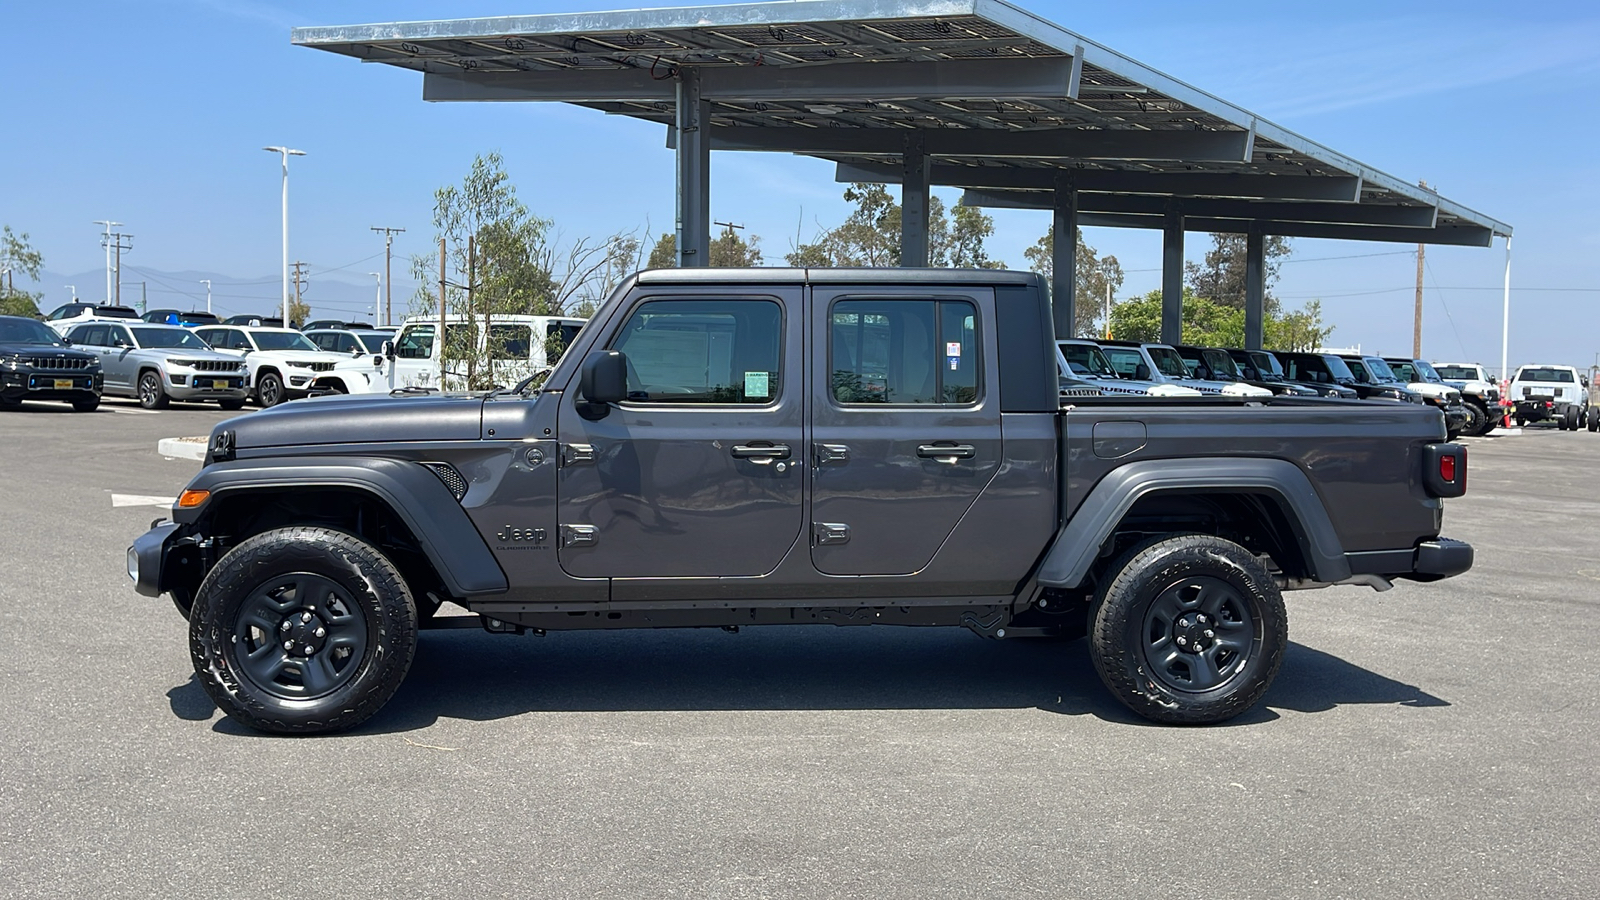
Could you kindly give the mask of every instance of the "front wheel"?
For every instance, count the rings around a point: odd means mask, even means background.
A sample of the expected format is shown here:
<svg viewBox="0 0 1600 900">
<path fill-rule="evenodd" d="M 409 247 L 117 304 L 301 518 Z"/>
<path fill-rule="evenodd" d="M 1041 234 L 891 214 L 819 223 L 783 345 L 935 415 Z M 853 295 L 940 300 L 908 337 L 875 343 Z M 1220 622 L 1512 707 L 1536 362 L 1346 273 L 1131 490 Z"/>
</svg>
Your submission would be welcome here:
<svg viewBox="0 0 1600 900">
<path fill-rule="evenodd" d="M 256 391 L 256 401 L 262 408 L 271 407 L 281 403 L 285 399 L 283 383 L 280 376 L 273 372 L 264 372 L 258 380 Z"/>
<path fill-rule="evenodd" d="M 1263 565 L 1242 546 L 1217 537 L 1190 534 L 1153 539 L 1135 546 L 1114 563 L 1095 600 L 1091 614 L 1090 655 L 1097 672 L 1111 693 L 1134 712 L 1152 721 L 1175 724 L 1208 724 L 1229 720 L 1253 706 L 1265 693 L 1280 669 L 1287 641 L 1286 611 L 1280 592 Z"/>
<path fill-rule="evenodd" d="M 1467 413 L 1467 420 L 1460 432 L 1473 436 L 1479 436 L 1487 432 L 1490 426 L 1486 409 L 1479 403 L 1470 400 L 1463 403 L 1465 409 Z"/>
<path fill-rule="evenodd" d="M 159 374 L 153 371 L 146 371 L 140 375 L 138 385 L 138 397 L 139 405 L 145 409 L 161 409 L 167 407 L 170 401 L 165 391 Z"/>
<path fill-rule="evenodd" d="M 71 401 L 71 405 L 75 412 L 92 412 L 96 410 L 100 403 L 99 395 L 84 399 Z"/>
<path fill-rule="evenodd" d="M 242 408 L 245 404 L 245 400 L 241 398 L 239 399 L 225 399 L 219 400 L 219 405 L 222 410 L 229 411 L 236 411 Z"/>
<path fill-rule="evenodd" d="M 393 696 L 409 669 L 417 641 L 417 615 L 411 594 L 398 570 L 375 547 L 350 534 L 322 527 L 296 526 L 261 533 L 242 542 L 219 561 L 202 583 L 190 612 L 190 644 L 193 663 L 201 685 L 225 713 L 246 726 L 263 731 L 288 734 L 326 733 L 354 727 L 372 716 Z"/>
</svg>

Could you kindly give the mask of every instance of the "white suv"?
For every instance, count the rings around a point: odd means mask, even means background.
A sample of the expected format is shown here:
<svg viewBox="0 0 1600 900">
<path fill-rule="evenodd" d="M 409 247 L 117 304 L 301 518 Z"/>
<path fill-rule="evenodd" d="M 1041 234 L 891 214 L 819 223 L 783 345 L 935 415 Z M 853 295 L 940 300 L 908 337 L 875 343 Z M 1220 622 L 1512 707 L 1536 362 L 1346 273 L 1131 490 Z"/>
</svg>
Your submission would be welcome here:
<svg viewBox="0 0 1600 900">
<path fill-rule="evenodd" d="M 318 374 L 330 371 L 345 356 L 322 351 L 299 331 L 283 328 L 220 325 L 196 328 L 195 333 L 216 351 L 243 358 L 248 365 L 248 381 L 254 401 L 262 407 L 270 407 L 287 400 L 308 395 Z"/>
<path fill-rule="evenodd" d="M 63 337 L 75 327 L 81 324 L 92 322 L 115 321 L 125 324 L 141 321 L 139 313 L 130 307 L 82 302 L 71 302 L 53 310 L 46 319 L 45 323 Z"/>
<path fill-rule="evenodd" d="M 1514 417 L 1519 426 L 1552 418 L 1560 429 L 1577 430 L 1585 425 L 1588 417 L 1588 379 L 1570 365 L 1524 365 L 1518 369 L 1510 384 L 1510 398 L 1515 405 Z"/>
</svg>

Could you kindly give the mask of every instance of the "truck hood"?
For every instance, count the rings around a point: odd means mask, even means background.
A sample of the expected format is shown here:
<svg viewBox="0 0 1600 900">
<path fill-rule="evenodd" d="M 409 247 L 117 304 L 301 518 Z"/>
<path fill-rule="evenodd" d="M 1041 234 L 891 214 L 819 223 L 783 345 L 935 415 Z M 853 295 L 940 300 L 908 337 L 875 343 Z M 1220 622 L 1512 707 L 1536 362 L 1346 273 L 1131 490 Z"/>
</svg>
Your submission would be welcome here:
<svg viewBox="0 0 1600 900">
<path fill-rule="evenodd" d="M 97 363 L 99 358 L 96 354 L 72 348 L 36 343 L 0 343 L 0 357 L 19 356 L 29 358 L 39 357 L 47 358 L 94 359 Z"/>
<path fill-rule="evenodd" d="M 389 442 L 465 441 L 480 438 L 483 396 L 475 394 L 435 394 L 423 396 L 338 395 L 291 402 L 223 422 L 214 429 L 211 445 L 216 446 L 215 433 L 226 430 L 234 432 L 233 445 L 237 450 L 287 446 Z"/>
</svg>

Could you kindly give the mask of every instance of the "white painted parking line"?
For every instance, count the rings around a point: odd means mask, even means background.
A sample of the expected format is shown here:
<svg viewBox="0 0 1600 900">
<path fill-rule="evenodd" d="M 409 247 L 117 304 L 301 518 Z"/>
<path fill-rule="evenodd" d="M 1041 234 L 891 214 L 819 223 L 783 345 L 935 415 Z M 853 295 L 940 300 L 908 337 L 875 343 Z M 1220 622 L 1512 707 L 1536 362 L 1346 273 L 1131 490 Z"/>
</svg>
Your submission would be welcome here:
<svg viewBox="0 0 1600 900">
<path fill-rule="evenodd" d="M 149 495 L 111 493 L 111 504 L 113 508 L 147 506 L 170 507 L 175 502 L 175 498 Z"/>
<path fill-rule="evenodd" d="M 99 411 L 121 414 L 146 415 L 159 415 L 159 412 L 153 410 L 135 409 L 116 407 L 110 407 L 102 406 Z"/>
</svg>

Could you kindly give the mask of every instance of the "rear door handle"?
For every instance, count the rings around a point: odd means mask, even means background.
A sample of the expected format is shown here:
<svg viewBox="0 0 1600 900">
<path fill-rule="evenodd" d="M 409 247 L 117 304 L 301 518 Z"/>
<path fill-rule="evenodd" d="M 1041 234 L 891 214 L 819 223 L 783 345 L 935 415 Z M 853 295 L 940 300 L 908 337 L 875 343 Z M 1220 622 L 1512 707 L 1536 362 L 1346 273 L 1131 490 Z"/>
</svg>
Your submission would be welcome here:
<svg viewBox="0 0 1600 900">
<path fill-rule="evenodd" d="M 932 459 L 952 463 L 957 459 L 969 459 L 975 457 L 976 449 L 973 445 L 963 444 L 924 444 L 917 447 L 917 457 L 925 459 Z"/>
<path fill-rule="evenodd" d="M 762 462 L 773 460 L 785 460 L 790 458 L 791 451 L 788 445 L 760 441 L 745 445 L 736 445 L 731 448 L 731 455 L 735 458 L 756 460 Z"/>
</svg>

